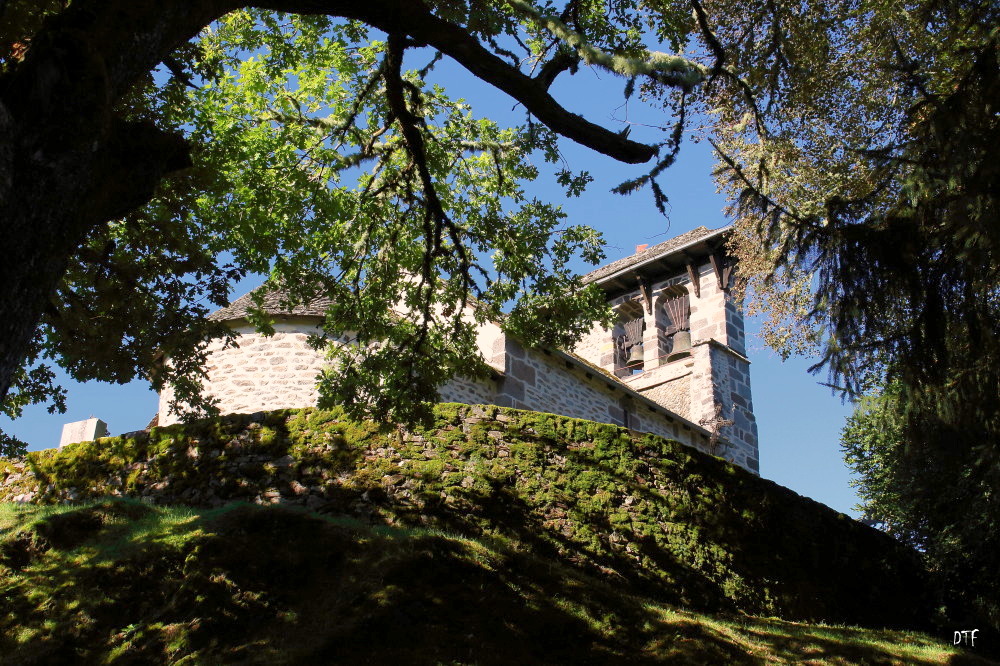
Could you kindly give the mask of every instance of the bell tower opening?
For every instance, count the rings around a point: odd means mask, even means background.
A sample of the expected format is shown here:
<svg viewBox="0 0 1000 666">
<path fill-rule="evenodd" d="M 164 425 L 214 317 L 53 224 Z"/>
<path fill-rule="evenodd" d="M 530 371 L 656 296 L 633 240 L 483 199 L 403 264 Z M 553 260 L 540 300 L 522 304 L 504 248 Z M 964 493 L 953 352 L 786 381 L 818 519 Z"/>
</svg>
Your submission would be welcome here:
<svg viewBox="0 0 1000 666">
<path fill-rule="evenodd" d="M 645 330 L 645 320 L 641 304 L 634 301 L 624 303 L 617 308 L 618 320 L 613 330 L 612 335 L 614 347 L 614 374 L 619 377 L 625 377 L 644 372 L 644 359 L 643 338 Z"/>
<path fill-rule="evenodd" d="M 666 288 L 657 305 L 657 326 L 660 330 L 660 351 L 664 362 L 671 362 L 691 355 L 690 302 L 687 290 L 680 285 Z"/>
</svg>

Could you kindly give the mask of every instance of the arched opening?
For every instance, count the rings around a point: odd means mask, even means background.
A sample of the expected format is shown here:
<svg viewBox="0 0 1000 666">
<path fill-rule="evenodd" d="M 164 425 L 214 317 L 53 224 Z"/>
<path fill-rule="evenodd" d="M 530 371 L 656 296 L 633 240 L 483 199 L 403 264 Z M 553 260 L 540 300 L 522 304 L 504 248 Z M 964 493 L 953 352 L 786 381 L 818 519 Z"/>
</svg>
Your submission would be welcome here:
<svg viewBox="0 0 1000 666">
<path fill-rule="evenodd" d="M 688 293 L 682 286 L 674 286 L 665 291 L 657 301 L 656 314 L 657 336 L 659 344 L 659 356 L 662 362 L 667 362 L 690 355 L 691 342 L 690 327 L 690 302 Z"/>
<path fill-rule="evenodd" d="M 614 347 L 614 374 L 619 377 L 624 377 L 643 372 L 644 366 L 643 336 L 645 329 L 645 321 L 641 304 L 633 301 L 625 303 L 617 308 L 618 318 L 612 332 Z"/>
</svg>

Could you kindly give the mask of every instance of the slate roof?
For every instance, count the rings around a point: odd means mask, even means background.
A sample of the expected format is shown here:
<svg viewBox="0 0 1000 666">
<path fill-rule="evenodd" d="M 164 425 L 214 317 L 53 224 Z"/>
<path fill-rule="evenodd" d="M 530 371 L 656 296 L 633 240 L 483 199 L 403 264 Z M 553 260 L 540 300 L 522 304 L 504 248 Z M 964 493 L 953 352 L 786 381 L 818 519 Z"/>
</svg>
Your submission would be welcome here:
<svg viewBox="0 0 1000 666">
<path fill-rule="evenodd" d="M 692 230 L 641 251 L 598 268 L 583 276 L 582 280 L 586 283 L 598 281 L 604 278 L 635 265 L 641 264 L 646 261 L 666 255 L 685 246 L 694 244 L 703 239 L 716 234 L 729 227 L 724 227 L 720 229 L 711 230 L 704 226 L 700 226 Z"/>
<path fill-rule="evenodd" d="M 332 302 L 328 297 L 318 297 L 304 304 L 300 304 L 290 308 L 282 305 L 286 293 L 276 287 L 265 284 L 235 300 L 227 306 L 209 315 L 208 319 L 214 321 L 230 321 L 246 318 L 250 309 L 253 305 L 252 295 L 263 290 L 263 309 L 268 314 L 274 316 L 324 317 L 327 309 Z"/>
</svg>

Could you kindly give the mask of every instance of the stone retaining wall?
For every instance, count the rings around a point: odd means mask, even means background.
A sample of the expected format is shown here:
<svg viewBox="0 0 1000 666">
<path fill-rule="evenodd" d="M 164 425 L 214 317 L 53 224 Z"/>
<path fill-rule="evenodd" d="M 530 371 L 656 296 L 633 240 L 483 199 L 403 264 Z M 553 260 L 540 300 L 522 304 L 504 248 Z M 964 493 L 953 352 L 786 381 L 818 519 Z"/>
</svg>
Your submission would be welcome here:
<svg viewBox="0 0 1000 666">
<path fill-rule="evenodd" d="M 111 495 L 137 497 L 149 502 L 213 506 L 236 500 L 267 504 L 293 504 L 378 524 L 432 527 L 470 536 L 497 534 L 518 541 L 519 547 L 603 575 L 642 594 L 689 607 L 741 610 L 755 614 L 852 623 L 907 623 L 926 616 L 915 554 L 889 537 L 777 485 L 674 442 L 608 425 L 495 406 L 438 405 L 434 425 L 405 432 L 345 421 L 338 413 L 307 409 L 234 416 L 31 453 L 22 461 L 0 461 L 0 501 L 72 502 Z"/>
</svg>

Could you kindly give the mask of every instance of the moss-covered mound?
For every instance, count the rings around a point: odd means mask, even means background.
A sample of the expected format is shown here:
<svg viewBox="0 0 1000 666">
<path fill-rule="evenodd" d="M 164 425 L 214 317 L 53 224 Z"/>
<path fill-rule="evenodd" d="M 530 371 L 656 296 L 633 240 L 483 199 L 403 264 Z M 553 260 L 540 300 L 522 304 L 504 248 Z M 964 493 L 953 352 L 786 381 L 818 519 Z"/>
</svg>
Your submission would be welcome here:
<svg viewBox="0 0 1000 666">
<path fill-rule="evenodd" d="M 790 663 L 985 663 L 924 635 L 892 631 L 808 625 L 731 615 L 713 617 L 669 608 L 649 598 L 623 591 L 612 578 L 590 576 L 560 562 L 524 552 L 516 542 L 501 538 L 477 541 L 426 530 L 375 528 L 298 509 L 235 504 L 216 509 L 164 508 L 123 500 L 105 500 L 80 506 L 0 505 L 0 664 L 222 664 L 373 663 L 377 664 Z"/>
<path fill-rule="evenodd" d="M 345 421 L 338 413 L 309 410 L 275 412 L 159 429 L 132 438 L 112 438 L 29 455 L 20 468 L 8 468 L 0 499 L 27 498 L 42 503 L 123 494 L 160 502 L 212 507 L 236 499 L 267 503 L 296 503 L 331 514 L 352 516 L 368 524 L 431 527 L 474 538 L 503 538 L 520 550 L 667 603 L 695 609 L 741 611 L 753 614 L 871 626 L 922 626 L 930 615 L 916 558 L 890 538 L 787 489 L 677 443 L 603 424 L 493 407 L 441 405 L 432 424 L 408 433 Z"/>
</svg>

